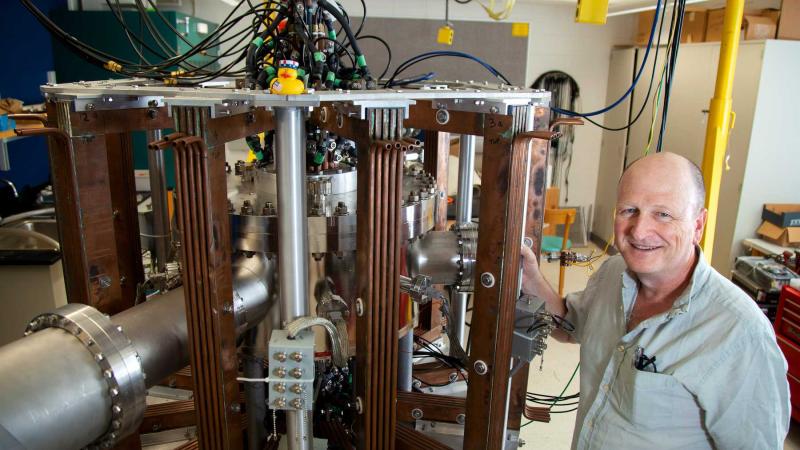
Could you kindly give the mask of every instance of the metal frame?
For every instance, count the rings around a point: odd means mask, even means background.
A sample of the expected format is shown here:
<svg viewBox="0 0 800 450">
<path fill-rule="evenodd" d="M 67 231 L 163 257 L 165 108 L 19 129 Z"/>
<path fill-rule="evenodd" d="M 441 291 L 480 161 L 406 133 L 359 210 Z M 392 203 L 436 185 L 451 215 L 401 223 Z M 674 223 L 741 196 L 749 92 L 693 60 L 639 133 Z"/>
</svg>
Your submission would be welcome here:
<svg viewBox="0 0 800 450">
<path fill-rule="evenodd" d="M 53 117 L 58 117 L 58 126 L 69 138 L 69 152 L 51 144 L 57 198 L 61 205 L 62 242 L 76 241 L 75 257 L 64 257 L 71 299 L 90 299 L 92 304 L 125 306 L 124 282 L 131 267 L 110 262 L 137 250 L 138 238 L 107 248 L 106 242 L 117 242 L 117 235 L 139 231 L 134 222 L 129 228 L 113 225 L 113 208 L 119 204 L 121 216 L 131 208 L 125 202 L 132 188 L 124 177 L 115 188 L 107 174 L 125 166 L 111 166 L 109 151 L 126 157 L 125 134 L 133 130 L 175 128 L 186 135 L 176 139 L 180 226 L 185 264 L 186 305 L 200 447 L 209 449 L 242 448 L 239 387 L 236 381 L 235 326 L 231 302 L 231 248 L 224 171 L 224 143 L 256 132 L 277 128 L 279 157 L 283 139 L 297 132 L 296 127 L 282 128 L 284 113 L 313 108 L 312 117 L 324 128 L 355 140 L 366 153 L 359 161 L 358 262 L 365 276 L 359 290 L 366 307 L 357 322 L 358 344 L 357 403 L 362 414 L 358 423 L 359 449 L 405 448 L 429 440 L 405 425 L 397 410 L 397 358 L 399 287 L 397 268 L 402 185 L 391 181 L 401 179 L 403 142 L 394 142 L 399 125 L 427 130 L 438 142 L 435 153 L 438 193 L 444 194 L 449 133 L 484 136 L 484 180 L 483 201 L 498 207 L 481 209 L 476 272 L 475 313 L 486 319 L 474 324 L 469 389 L 462 419 L 466 422 L 464 448 L 502 448 L 508 427 L 518 427 L 522 408 L 515 388 L 509 401 L 511 330 L 504 325 L 512 321 L 519 277 L 518 262 L 527 202 L 542 201 L 539 192 L 525 193 L 532 155 L 526 146 L 512 145 L 515 135 L 525 132 L 533 106 L 549 103 L 549 93 L 513 87 L 321 92 L 286 97 L 239 89 L 172 88 L 146 85 L 145 80 L 117 80 L 44 86 Z M 282 284 L 302 284 L 302 270 L 282 276 Z M 89 202 L 69 201 L 92 195 L 97 184 L 109 192 Z M 446 196 L 441 194 L 437 225 L 444 228 Z M 95 172 L 96 180 L 86 180 L 80 176 L 99 164 L 109 168 Z M 532 214 L 526 225 L 541 228 L 541 217 Z M 284 308 L 298 306 L 299 298 L 283 299 Z M 288 430 L 297 430 L 297 418 L 288 417 Z M 94 267 L 112 280 L 106 287 Z M 282 315 L 285 322 L 303 311 Z"/>
</svg>

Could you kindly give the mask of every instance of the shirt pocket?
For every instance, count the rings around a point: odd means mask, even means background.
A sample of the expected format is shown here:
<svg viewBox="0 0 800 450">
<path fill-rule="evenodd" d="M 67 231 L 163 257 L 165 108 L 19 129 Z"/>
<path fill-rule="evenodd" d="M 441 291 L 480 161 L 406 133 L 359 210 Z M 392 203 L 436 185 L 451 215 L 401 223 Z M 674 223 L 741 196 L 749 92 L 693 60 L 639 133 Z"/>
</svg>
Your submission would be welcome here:
<svg viewBox="0 0 800 450">
<path fill-rule="evenodd" d="M 686 389 L 671 375 L 638 370 L 623 362 L 615 387 L 616 395 L 612 397 L 615 401 L 619 414 L 627 421 L 638 428 L 647 429 L 658 429 L 671 426 L 673 418 L 675 399 L 683 396 Z"/>
</svg>

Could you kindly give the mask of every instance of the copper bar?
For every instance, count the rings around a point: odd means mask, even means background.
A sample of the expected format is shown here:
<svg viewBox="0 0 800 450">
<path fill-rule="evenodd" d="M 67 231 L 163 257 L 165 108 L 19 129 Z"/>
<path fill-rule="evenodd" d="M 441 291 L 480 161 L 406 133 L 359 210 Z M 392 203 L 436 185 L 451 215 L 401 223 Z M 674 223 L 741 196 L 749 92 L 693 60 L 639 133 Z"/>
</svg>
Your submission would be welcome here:
<svg viewBox="0 0 800 450">
<path fill-rule="evenodd" d="M 174 140 L 176 153 L 176 178 L 178 182 L 178 214 L 183 244 L 182 249 L 185 263 L 184 284 L 187 288 L 186 295 L 187 321 L 191 351 L 192 380 L 194 384 L 199 440 L 203 449 L 236 449 L 242 446 L 239 387 L 236 381 L 238 361 L 236 355 L 233 316 L 225 306 L 232 298 L 229 231 L 224 163 L 224 152 L 221 147 L 207 148 L 204 140 L 193 135 Z M 189 130 L 204 132 L 208 111 L 204 108 L 175 108 L 175 118 L 184 133 Z"/>
<path fill-rule="evenodd" d="M 396 447 L 399 450 L 418 450 L 422 449 L 429 450 L 451 450 L 449 447 L 415 430 L 411 427 L 403 423 L 397 424 Z"/>
<path fill-rule="evenodd" d="M 109 187 L 113 212 L 114 242 L 116 249 L 121 295 L 121 308 L 126 309 L 131 307 L 137 303 L 137 284 L 144 282 L 144 270 L 142 262 L 142 252 L 139 231 L 138 214 L 134 173 L 134 164 L 132 143 L 130 131 L 120 133 L 106 134 L 106 154 L 109 179 Z"/>
<path fill-rule="evenodd" d="M 464 398 L 430 394 L 406 392 L 400 392 L 397 396 L 397 420 L 401 422 L 411 422 L 417 419 L 412 415 L 412 410 L 419 409 L 422 413 L 423 420 L 437 421 L 454 423 L 458 423 L 459 415 L 465 414 L 465 404 L 466 402 Z"/>
<path fill-rule="evenodd" d="M 138 130 L 173 128 L 173 122 L 169 115 L 166 107 L 157 107 L 155 108 L 146 108 L 103 110 L 84 111 L 72 113 L 70 119 L 71 126 L 77 131 L 91 133 L 117 133 Z"/>
<path fill-rule="evenodd" d="M 416 104 L 409 106 L 409 118 L 404 120 L 404 126 L 407 127 L 429 130 L 436 130 L 448 133 L 459 134 L 483 135 L 484 130 L 483 115 L 474 113 L 459 111 L 448 111 L 448 121 L 442 124 L 438 122 L 436 117 L 437 111 L 433 106 L 432 101 L 424 101 L 418 100 Z"/>
<path fill-rule="evenodd" d="M 209 122 L 207 128 L 207 145 L 213 147 L 219 145 L 223 145 L 228 142 L 266 131 L 275 129 L 275 121 L 273 112 L 260 107 L 244 113 L 221 117 L 216 118 Z"/>
<path fill-rule="evenodd" d="M 473 316 L 483 319 L 472 323 L 472 349 L 469 362 L 470 380 L 468 387 L 464 449 L 502 448 L 505 439 L 506 421 L 506 401 L 509 390 L 509 378 L 513 327 L 506 326 L 514 321 L 515 301 L 518 294 L 520 247 L 522 240 L 522 227 L 525 178 L 527 166 L 527 148 L 525 142 L 511 142 L 512 116 L 490 114 L 485 117 L 483 168 L 483 178 L 496 181 L 483 187 L 481 201 L 494 207 L 481 208 L 476 267 L 476 277 L 481 281 L 476 284 Z"/>
</svg>

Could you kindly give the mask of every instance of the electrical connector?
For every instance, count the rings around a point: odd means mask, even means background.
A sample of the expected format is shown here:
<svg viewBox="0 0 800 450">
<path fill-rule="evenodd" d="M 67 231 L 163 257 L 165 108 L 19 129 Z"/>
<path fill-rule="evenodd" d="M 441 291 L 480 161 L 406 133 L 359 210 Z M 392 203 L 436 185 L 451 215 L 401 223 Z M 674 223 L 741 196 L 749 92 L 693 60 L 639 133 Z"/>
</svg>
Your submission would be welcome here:
<svg viewBox="0 0 800 450">
<path fill-rule="evenodd" d="M 454 38 L 454 29 L 449 25 L 444 25 L 438 29 L 437 36 L 437 43 L 447 45 L 452 45 Z"/>
</svg>

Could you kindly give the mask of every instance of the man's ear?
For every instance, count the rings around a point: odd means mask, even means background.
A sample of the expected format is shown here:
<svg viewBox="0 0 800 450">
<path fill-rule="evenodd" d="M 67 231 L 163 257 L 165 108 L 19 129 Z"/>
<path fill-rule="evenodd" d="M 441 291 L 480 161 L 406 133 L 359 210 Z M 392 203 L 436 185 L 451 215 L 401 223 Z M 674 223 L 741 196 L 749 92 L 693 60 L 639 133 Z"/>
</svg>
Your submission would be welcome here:
<svg viewBox="0 0 800 450">
<path fill-rule="evenodd" d="M 704 230 L 708 215 L 708 211 L 706 208 L 702 208 L 696 217 L 693 226 L 694 240 L 694 244 L 698 245 L 702 239 Z"/>
</svg>

